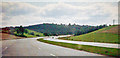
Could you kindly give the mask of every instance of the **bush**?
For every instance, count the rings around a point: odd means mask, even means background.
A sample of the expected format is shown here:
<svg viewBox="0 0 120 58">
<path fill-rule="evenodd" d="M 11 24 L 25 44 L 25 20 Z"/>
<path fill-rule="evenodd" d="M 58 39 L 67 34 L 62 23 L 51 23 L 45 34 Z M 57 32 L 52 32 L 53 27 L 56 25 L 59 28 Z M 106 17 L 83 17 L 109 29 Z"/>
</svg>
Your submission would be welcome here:
<svg viewBox="0 0 120 58">
<path fill-rule="evenodd" d="M 24 35 L 14 34 L 15 36 L 26 37 L 28 37 Z"/>
<path fill-rule="evenodd" d="M 32 32 L 28 34 L 33 35 L 34 35 L 34 32 Z"/>
<path fill-rule="evenodd" d="M 26 37 L 28 36 L 22 35 L 18 35 L 21 37 Z"/>
<path fill-rule="evenodd" d="M 48 33 L 44 33 L 45 36 L 49 36 L 49 34 Z"/>
<path fill-rule="evenodd" d="M 35 35 L 39 37 L 41 35 Z"/>
<path fill-rule="evenodd" d="M 58 36 L 58 34 L 51 34 L 54 36 Z"/>
<path fill-rule="evenodd" d="M 81 35 L 81 32 L 79 31 L 78 30 L 75 34 L 75 36 Z"/>
</svg>

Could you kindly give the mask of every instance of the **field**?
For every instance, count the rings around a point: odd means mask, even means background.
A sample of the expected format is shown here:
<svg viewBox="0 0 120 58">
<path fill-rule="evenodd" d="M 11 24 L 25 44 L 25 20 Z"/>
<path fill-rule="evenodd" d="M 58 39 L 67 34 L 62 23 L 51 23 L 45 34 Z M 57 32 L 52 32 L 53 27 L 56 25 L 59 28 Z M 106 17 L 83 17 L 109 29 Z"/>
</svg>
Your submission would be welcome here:
<svg viewBox="0 0 120 58">
<path fill-rule="evenodd" d="M 119 52 L 118 54 L 119 49 L 113 48 L 99 47 L 95 46 L 83 45 L 75 44 L 69 43 L 57 42 L 46 40 L 40 39 L 36 39 L 39 41 L 51 44 L 65 47 L 72 48 L 73 49 L 82 50 L 94 53 L 106 55 L 111 56 L 119 56 Z"/>
<path fill-rule="evenodd" d="M 27 29 L 28 33 L 24 33 L 24 36 L 26 37 L 21 37 L 17 35 L 17 31 L 16 33 L 15 31 L 13 35 L 8 33 L 4 33 L 0 32 L 0 35 L 1 39 L 0 40 L 4 40 L 17 39 L 25 38 L 28 37 L 26 38 L 36 37 L 45 36 L 41 33 L 30 30 Z M 34 35 L 29 34 L 32 33 L 33 31 Z"/>
<path fill-rule="evenodd" d="M 15 39 L 20 39 L 25 37 L 20 37 L 13 35 L 5 33 L 0 33 L 0 35 L 1 39 L 0 40 L 2 39 L 2 40 Z"/>
<path fill-rule="evenodd" d="M 103 28 L 93 32 L 81 35 L 77 36 L 66 37 L 60 38 L 59 39 L 71 40 L 78 41 L 92 42 L 96 42 L 109 43 L 120 43 L 120 41 L 117 39 L 119 38 L 118 31 L 120 28 L 119 29 L 117 24 L 117 26 L 115 25 L 116 26 L 111 26 Z M 119 24 L 119 26 L 120 26 L 120 25 Z"/>
</svg>

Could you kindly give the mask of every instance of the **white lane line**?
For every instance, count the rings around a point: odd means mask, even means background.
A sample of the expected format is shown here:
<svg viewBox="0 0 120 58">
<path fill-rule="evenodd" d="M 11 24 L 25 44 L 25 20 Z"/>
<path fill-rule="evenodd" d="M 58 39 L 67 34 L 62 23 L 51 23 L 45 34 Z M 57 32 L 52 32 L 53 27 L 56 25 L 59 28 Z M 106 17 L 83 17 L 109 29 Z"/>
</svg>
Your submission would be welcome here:
<svg viewBox="0 0 120 58">
<path fill-rule="evenodd" d="M 37 48 L 40 49 L 42 48 Z"/>
<path fill-rule="evenodd" d="M 2 51 L 2 52 L 0 52 L 1 53 L 3 53 L 3 50 L 4 51 L 9 47 L 5 47 Z"/>
<path fill-rule="evenodd" d="M 5 50 L 9 47 L 5 47 L 4 50 Z"/>
<path fill-rule="evenodd" d="M 56 56 L 54 54 L 50 54 L 52 56 Z"/>
<path fill-rule="evenodd" d="M 2 50 L 4 51 L 9 47 L 6 47 Z"/>
<path fill-rule="evenodd" d="M 32 43 L 33 46 L 39 49 L 42 49 L 38 47 L 33 44 Z"/>
<path fill-rule="evenodd" d="M 37 43 L 39 43 L 38 40 Z"/>
</svg>

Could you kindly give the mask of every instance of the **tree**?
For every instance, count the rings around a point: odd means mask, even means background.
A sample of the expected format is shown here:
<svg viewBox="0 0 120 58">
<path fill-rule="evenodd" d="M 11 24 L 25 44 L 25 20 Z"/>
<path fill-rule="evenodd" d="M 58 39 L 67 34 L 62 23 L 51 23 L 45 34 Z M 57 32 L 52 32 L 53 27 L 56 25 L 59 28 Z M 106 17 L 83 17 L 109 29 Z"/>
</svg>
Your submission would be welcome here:
<svg viewBox="0 0 120 58">
<path fill-rule="evenodd" d="M 34 32 L 31 32 L 30 35 L 34 35 Z"/>
<path fill-rule="evenodd" d="M 18 28 L 16 28 L 16 29 L 17 34 L 21 33 L 20 32 Z"/>
<path fill-rule="evenodd" d="M 75 36 L 80 35 L 81 35 L 81 32 L 79 31 L 78 30 L 75 34 Z"/>
<path fill-rule="evenodd" d="M 25 29 L 25 33 L 28 33 L 28 31 L 29 30 Z"/>
<path fill-rule="evenodd" d="M 49 36 L 49 34 L 48 33 L 44 33 L 45 36 Z"/>
<path fill-rule="evenodd" d="M 58 34 L 51 34 L 54 36 L 58 36 Z"/>
<path fill-rule="evenodd" d="M 39 34 L 35 35 L 39 37 L 40 35 Z"/>
<path fill-rule="evenodd" d="M 5 33 L 10 33 L 10 28 L 8 27 L 4 27 L 6 28 L 2 28 L 2 32 Z"/>
<path fill-rule="evenodd" d="M 70 22 L 69 25 L 70 26 L 71 26 Z"/>
<path fill-rule="evenodd" d="M 74 26 L 76 26 L 75 22 L 73 25 Z"/>
<path fill-rule="evenodd" d="M 107 24 L 104 24 L 103 27 L 107 27 Z"/>
<path fill-rule="evenodd" d="M 24 33 L 25 32 L 23 27 L 21 25 L 19 29 L 21 34 L 22 36 Z"/>
<path fill-rule="evenodd" d="M 110 23 L 109 26 L 112 26 Z"/>
<path fill-rule="evenodd" d="M 23 37 L 25 30 L 22 26 L 19 27 L 15 28 L 15 30 L 17 33 L 17 34 L 21 36 L 22 35 Z"/>
</svg>

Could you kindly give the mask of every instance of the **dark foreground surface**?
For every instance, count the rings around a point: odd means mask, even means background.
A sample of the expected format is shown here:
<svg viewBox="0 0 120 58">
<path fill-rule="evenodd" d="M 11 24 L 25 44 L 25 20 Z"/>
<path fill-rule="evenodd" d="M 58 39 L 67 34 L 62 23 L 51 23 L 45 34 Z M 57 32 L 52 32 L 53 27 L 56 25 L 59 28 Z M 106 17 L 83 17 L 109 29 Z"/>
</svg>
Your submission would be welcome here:
<svg viewBox="0 0 120 58">
<path fill-rule="evenodd" d="M 4 57 L 1 58 L 6 58 L 5 56 L 7 56 L 11 58 L 16 58 L 17 57 L 10 57 L 10 56 L 16 56 L 21 58 L 21 57 L 23 58 L 28 56 L 32 56 L 34 58 L 35 56 L 39 58 L 39 57 L 50 58 L 48 57 L 52 58 L 50 57 L 54 58 L 53 57 L 61 58 L 61 56 L 65 56 L 63 58 L 66 57 L 64 58 L 68 58 L 66 56 L 73 56 L 71 57 L 75 56 L 77 57 L 80 56 L 84 57 L 83 56 L 85 57 L 94 56 L 98 57 L 99 56 L 103 57 L 103 55 L 101 55 L 93 53 L 82 51 L 72 49 L 59 46 L 48 44 L 41 42 L 37 41 L 36 38 L 27 38 L 29 39 L 24 39 L 12 40 L 8 40 L 2 41 L 2 56 L 4 56 Z M 25 56 L 23 57 L 21 56 Z"/>
</svg>

